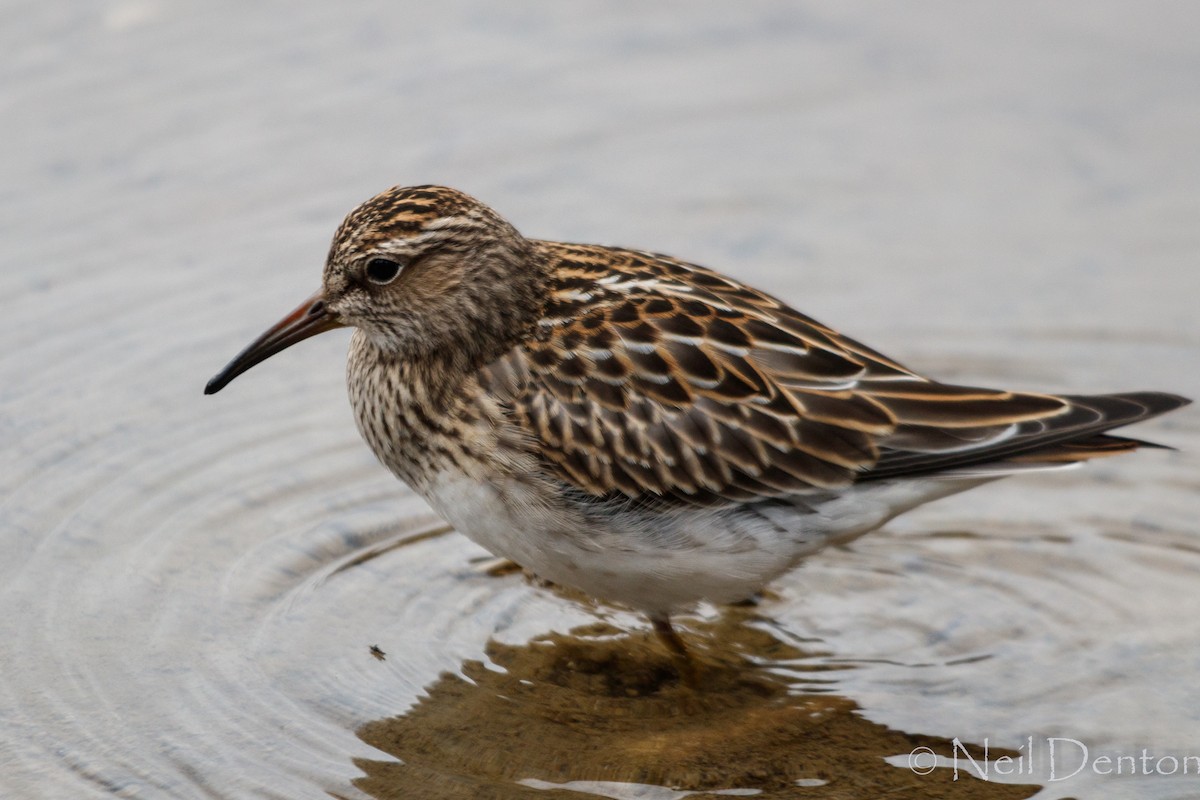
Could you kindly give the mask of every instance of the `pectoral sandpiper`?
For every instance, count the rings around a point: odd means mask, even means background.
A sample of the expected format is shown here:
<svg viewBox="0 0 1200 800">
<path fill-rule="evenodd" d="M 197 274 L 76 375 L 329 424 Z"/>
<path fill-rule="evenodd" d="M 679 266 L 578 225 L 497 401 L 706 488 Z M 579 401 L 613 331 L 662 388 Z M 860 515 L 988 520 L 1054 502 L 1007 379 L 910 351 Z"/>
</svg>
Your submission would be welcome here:
<svg viewBox="0 0 1200 800">
<path fill-rule="evenodd" d="M 1142 443 L 1106 431 L 1178 408 L 1189 400 L 1160 392 L 1060 396 L 965 387 L 933 381 L 744 284 L 709 269 L 651 252 L 527 239 L 490 208 L 453 188 L 423 186 L 388 190 L 354 209 L 339 226 L 326 261 L 322 289 L 250 345 L 206 385 L 213 394 L 247 369 L 300 340 L 339 326 L 354 326 L 348 365 L 349 392 L 360 433 L 381 462 L 467 537 L 549 580 L 643 611 L 685 669 L 685 649 L 668 615 L 702 600 L 720 603 L 745 599 L 816 551 L 870 531 L 907 509 L 1006 475 L 1067 465 L 1135 449 Z"/>
</svg>

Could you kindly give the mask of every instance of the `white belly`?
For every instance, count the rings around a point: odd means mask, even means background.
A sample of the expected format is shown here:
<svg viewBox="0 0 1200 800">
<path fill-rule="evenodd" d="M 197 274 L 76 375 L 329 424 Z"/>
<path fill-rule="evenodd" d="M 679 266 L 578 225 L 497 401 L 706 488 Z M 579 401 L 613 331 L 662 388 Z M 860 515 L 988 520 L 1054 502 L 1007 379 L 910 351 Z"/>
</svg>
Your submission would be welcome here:
<svg viewBox="0 0 1200 800">
<path fill-rule="evenodd" d="M 588 520 L 584 515 L 543 501 L 528 486 L 515 482 L 480 481 L 458 473 L 443 472 L 422 489 L 429 504 L 459 531 L 494 554 L 508 558 L 548 580 L 608 601 L 616 601 L 647 612 L 670 612 L 706 600 L 720 603 L 745 599 L 796 562 L 796 545 L 781 538 L 776 530 L 733 530 L 728 521 L 713 512 L 690 510 L 687 517 L 657 519 L 659 530 L 649 530 L 647 520 L 632 517 Z"/>
<path fill-rule="evenodd" d="M 826 497 L 820 502 L 711 509 L 683 507 L 671 512 L 644 512 L 635 507 L 604 513 L 571 506 L 549 485 L 504 478 L 480 479 L 446 470 L 421 488 L 429 504 L 459 531 L 494 554 L 508 558 L 548 580 L 651 613 L 670 613 L 703 600 L 720 603 L 745 599 L 813 553 L 834 542 L 844 542 L 873 529 L 912 506 L 975 486 L 983 480 L 936 480 L 870 484 Z"/>
</svg>

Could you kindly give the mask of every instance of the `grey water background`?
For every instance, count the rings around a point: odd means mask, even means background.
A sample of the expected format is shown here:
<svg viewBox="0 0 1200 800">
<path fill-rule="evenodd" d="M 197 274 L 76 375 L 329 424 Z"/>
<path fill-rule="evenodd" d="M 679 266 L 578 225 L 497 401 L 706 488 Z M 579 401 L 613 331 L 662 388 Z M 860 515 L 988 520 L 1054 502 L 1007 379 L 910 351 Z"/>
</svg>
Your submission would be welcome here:
<svg viewBox="0 0 1200 800">
<path fill-rule="evenodd" d="M 0 445 L 0 797 L 355 797 L 356 758 L 382 758 L 354 735 L 363 723 L 406 713 L 438 676 L 481 657 L 488 638 L 517 644 L 601 618 L 627 629 L 644 625 L 633 614 L 576 604 L 519 577 L 491 578 L 472 566 L 484 553 L 455 534 L 391 546 L 437 526 L 422 502 L 386 475 L 357 438 L 341 383 L 345 335 L 331 334 L 271 360 L 216 397 L 201 397 L 203 382 L 249 339 L 316 288 L 331 231 L 351 206 L 393 183 L 446 183 L 481 197 L 529 235 L 657 249 L 733 273 L 915 367 L 952 381 L 1071 392 L 1162 389 L 1200 397 L 1200 8 L 1188 2 L 840 3 L 257 3 L 120 0 L 116 2 L 6 3 L 0 10 Z M 1136 431 L 1182 450 L 1145 452 L 1058 475 L 1010 480 L 914 512 L 848 549 L 825 553 L 778 583 L 759 611 L 776 637 L 805 643 L 864 717 L 894 729 L 1018 748 L 1028 737 L 1069 736 L 1104 754 L 1200 755 L 1200 586 L 1200 415 L 1191 408 Z M 1200 795 L 1200 775 L 1100 776 L 1088 770 L 1036 796 L 1188 798 Z M 632 782 L 574 786 L 581 796 L 669 796 Z M 479 719 L 480 747 L 505 736 Z M 569 784 L 569 774 L 529 779 Z"/>
</svg>

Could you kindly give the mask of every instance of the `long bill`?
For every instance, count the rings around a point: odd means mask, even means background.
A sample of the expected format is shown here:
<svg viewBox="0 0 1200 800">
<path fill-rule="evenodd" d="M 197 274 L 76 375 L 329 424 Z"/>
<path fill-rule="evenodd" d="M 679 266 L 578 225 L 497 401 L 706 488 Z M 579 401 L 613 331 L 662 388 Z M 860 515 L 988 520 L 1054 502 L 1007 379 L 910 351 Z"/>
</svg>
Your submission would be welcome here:
<svg viewBox="0 0 1200 800">
<path fill-rule="evenodd" d="M 318 291 L 285 317 L 262 334 L 241 352 L 206 384 L 205 395 L 217 393 L 240 374 L 294 344 L 323 332 L 344 326 L 326 306 L 322 292 Z"/>
</svg>

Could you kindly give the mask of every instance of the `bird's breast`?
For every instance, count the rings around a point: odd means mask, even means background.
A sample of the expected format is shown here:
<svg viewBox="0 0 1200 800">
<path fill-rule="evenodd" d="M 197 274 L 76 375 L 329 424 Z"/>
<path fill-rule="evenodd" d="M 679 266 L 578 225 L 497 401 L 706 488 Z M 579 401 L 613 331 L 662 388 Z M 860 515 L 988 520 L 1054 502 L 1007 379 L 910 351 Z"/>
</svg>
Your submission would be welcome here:
<svg viewBox="0 0 1200 800">
<path fill-rule="evenodd" d="M 434 392 L 409 365 L 384 357 L 365 342 L 365 335 L 356 330 L 347 365 L 347 385 L 350 402 L 360 434 L 382 464 L 415 489 L 420 490 L 432 475 L 455 467 L 472 447 L 475 433 L 462 417 L 462 397 L 445 392 Z"/>
</svg>

